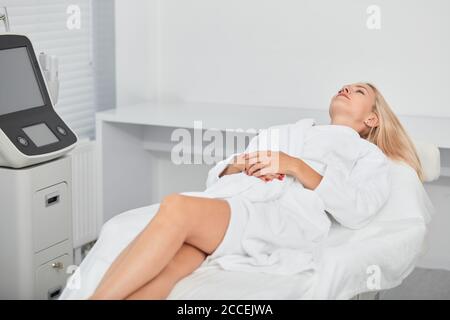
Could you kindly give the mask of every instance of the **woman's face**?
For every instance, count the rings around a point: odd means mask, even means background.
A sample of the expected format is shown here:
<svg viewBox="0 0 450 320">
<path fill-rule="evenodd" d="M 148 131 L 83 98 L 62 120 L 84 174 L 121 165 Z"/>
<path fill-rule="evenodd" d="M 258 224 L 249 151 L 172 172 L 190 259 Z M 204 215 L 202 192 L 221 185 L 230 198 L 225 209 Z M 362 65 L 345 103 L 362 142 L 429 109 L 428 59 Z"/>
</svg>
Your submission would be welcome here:
<svg viewBox="0 0 450 320">
<path fill-rule="evenodd" d="M 375 113 L 372 112 L 376 97 L 374 90 L 366 84 L 362 83 L 357 83 L 343 86 L 331 100 L 329 111 L 332 122 L 332 124 L 337 124 L 350 126 L 357 131 L 360 135 L 364 135 L 372 127 L 376 127 L 378 124 L 378 119 Z"/>
</svg>

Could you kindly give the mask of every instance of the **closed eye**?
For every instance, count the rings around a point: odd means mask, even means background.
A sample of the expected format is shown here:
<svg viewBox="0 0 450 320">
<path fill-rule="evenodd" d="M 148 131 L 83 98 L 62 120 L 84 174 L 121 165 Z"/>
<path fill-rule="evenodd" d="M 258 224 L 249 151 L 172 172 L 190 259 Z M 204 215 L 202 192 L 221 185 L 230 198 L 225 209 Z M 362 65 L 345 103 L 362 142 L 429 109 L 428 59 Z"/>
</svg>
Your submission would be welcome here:
<svg viewBox="0 0 450 320">
<path fill-rule="evenodd" d="M 358 92 L 364 95 L 366 94 L 361 90 L 356 90 L 356 92 Z"/>
</svg>

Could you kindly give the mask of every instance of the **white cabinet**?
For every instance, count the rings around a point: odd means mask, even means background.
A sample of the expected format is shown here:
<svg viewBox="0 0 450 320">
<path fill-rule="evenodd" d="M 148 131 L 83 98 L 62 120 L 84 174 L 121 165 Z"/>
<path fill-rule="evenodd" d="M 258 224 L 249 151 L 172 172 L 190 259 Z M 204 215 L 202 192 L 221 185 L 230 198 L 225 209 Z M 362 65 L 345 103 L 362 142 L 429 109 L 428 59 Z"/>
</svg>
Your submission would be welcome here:
<svg viewBox="0 0 450 320">
<path fill-rule="evenodd" d="M 66 271 L 73 263 L 72 226 L 72 199 L 71 195 L 72 175 L 71 159 L 69 155 L 61 158 L 37 165 L 20 169 L 0 168 L 0 299 L 56 299 L 64 287 L 69 275 Z"/>
</svg>

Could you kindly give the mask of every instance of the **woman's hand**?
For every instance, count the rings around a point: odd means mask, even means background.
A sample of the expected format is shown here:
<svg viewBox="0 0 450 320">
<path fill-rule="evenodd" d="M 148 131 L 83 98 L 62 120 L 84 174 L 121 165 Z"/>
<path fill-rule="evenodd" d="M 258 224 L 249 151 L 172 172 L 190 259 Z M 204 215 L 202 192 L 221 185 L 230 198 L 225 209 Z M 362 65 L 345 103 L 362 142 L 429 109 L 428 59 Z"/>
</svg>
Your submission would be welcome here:
<svg viewBox="0 0 450 320">
<path fill-rule="evenodd" d="M 247 160 L 245 158 L 246 154 L 245 153 L 241 153 L 241 154 L 236 155 L 230 165 L 232 168 L 239 172 L 243 172 L 245 169 Z"/>
<path fill-rule="evenodd" d="M 234 157 L 233 161 L 227 166 L 219 176 L 220 177 L 227 175 L 244 172 L 249 164 L 249 159 L 247 158 L 247 154 L 242 153 Z M 267 182 L 271 181 L 275 179 L 283 180 L 285 175 L 277 173 L 273 174 L 267 174 L 257 177 L 266 182 Z"/>
<path fill-rule="evenodd" d="M 239 173 L 243 172 L 245 169 L 245 162 L 248 161 L 244 159 L 245 154 L 243 152 L 242 154 L 236 155 L 228 166 L 220 173 L 219 177 L 221 177 L 227 175 Z"/>
<path fill-rule="evenodd" d="M 313 190 L 319 185 L 322 179 L 322 176 L 302 160 L 288 155 L 282 152 L 266 151 L 259 151 L 248 154 L 244 156 L 246 166 L 245 169 L 246 174 L 261 178 L 270 177 L 274 175 L 282 175 L 281 179 L 286 175 L 290 175 L 294 177 L 306 188 Z"/>
<path fill-rule="evenodd" d="M 259 151 L 251 153 L 244 156 L 245 164 L 245 170 L 246 174 L 257 177 L 260 177 L 274 175 L 292 175 L 295 171 L 295 163 L 298 159 L 292 157 L 283 152 L 267 151 Z"/>
</svg>

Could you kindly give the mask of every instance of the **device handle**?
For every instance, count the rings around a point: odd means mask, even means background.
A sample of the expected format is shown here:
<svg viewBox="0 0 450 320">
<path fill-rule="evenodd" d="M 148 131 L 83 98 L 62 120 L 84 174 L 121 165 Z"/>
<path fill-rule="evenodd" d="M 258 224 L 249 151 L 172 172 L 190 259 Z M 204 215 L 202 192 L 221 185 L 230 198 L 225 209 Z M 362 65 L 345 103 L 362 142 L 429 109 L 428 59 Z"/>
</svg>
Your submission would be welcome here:
<svg viewBox="0 0 450 320">
<path fill-rule="evenodd" d="M 59 94 L 59 66 L 58 57 L 41 52 L 39 56 L 39 60 L 41 67 L 43 73 L 49 90 L 51 95 L 53 104 L 55 104 L 58 102 Z"/>
<path fill-rule="evenodd" d="M 7 33 L 10 32 L 9 18 L 8 15 L 7 7 L 3 7 L 3 13 L 0 13 L 0 21 L 3 21 L 5 28 L 5 30 Z"/>
</svg>

